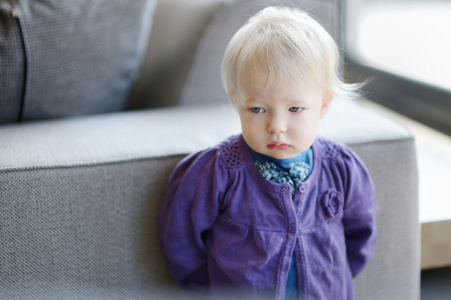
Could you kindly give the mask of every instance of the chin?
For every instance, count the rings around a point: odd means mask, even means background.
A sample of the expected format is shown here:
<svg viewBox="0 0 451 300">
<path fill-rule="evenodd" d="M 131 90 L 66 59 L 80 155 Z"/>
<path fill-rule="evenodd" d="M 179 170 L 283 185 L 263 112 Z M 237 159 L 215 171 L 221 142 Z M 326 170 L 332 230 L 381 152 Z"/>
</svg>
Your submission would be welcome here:
<svg viewBox="0 0 451 300">
<path fill-rule="evenodd" d="M 275 153 L 267 154 L 267 155 L 272 157 L 276 159 L 286 159 L 294 157 L 298 154 L 294 153 L 283 153 L 277 152 L 279 153 Z"/>
</svg>

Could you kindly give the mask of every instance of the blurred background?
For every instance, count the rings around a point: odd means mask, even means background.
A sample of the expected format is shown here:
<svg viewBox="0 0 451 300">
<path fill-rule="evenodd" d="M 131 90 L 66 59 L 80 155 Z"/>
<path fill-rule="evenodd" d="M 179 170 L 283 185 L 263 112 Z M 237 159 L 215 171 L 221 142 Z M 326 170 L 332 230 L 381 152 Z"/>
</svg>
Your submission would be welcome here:
<svg viewBox="0 0 451 300">
<path fill-rule="evenodd" d="M 451 299 L 451 60 L 451 1 L 403 0 L 346 0 L 344 9 L 345 19 L 343 36 L 345 43 L 345 75 L 348 81 L 359 82 L 369 79 L 365 89 L 365 97 L 364 104 L 391 116 L 414 132 L 416 138 L 418 157 L 420 202 L 419 215 L 422 233 L 422 299 Z"/>
</svg>

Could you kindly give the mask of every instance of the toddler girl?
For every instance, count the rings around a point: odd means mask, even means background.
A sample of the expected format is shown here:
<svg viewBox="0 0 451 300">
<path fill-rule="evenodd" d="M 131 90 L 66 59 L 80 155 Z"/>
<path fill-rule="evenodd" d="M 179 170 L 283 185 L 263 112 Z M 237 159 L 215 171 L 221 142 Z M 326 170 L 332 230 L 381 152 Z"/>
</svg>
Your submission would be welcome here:
<svg viewBox="0 0 451 300">
<path fill-rule="evenodd" d="M 318 121 L 325 116 L 334 96 L 338 94 L 349 96 L 355 93 L 355 86 L 343 83 L 337 75 L 339 56 L 336 44 L 322 26 L 306 13 L 296 9 L 269 6 L 255 15 L 232 38 L 225 52 L 222 67 L 223 84 L 241 119 L 242 134 L 233 136 L 216 146 L 188 156 L 177 165 L 171 176 L 159 223 L 160 238 L 172 273 L 178 285 L 189 288 L 208 288 L 214 290 L 233 287 L 241 289 L 254 298 L 264 295 L 277 299 L 353 299 L 352 280 L 365 266 L 372 257 L 376 238 L 376 204 L 374 188 L 369 174 L 363 163 L 351 149 L 340 143 L 317 136 Z"/>
</svg>

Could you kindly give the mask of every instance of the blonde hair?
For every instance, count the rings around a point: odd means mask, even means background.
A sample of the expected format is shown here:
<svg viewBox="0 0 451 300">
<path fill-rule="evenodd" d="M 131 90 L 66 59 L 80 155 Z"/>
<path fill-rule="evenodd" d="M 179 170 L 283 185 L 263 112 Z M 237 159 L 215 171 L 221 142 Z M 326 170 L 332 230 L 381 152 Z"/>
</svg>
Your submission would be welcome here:
<svg viewBox="0 0 451 300">
<path fill-rule="evenodd" d="M 298 9 L 285 7 L 267 7 L 251 17 L 247 23 L 237 31 L 228 44 L 222 62 L 221 73 L 223 85 L 227 93 L 237 86 L 241 76 L 261 71 L 265 72 L 268 76 L 267 80 L 288 81 L 293 83 L 306 82 L 312 82 L 319 83 L 324 92 L 353 97 L 357 97 L 359 85 L 345 83 L 338 77 L 338 69 L 340 58 L 338 48 L 334 40 L 320 24 L 307 13 Z"/>
</svg>

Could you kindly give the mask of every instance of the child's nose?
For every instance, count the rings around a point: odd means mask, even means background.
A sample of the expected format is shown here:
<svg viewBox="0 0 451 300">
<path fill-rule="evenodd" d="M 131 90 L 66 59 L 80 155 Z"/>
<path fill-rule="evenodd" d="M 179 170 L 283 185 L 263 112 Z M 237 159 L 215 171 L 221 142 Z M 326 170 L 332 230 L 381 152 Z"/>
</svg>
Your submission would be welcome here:
<svg viewBox="0 0 451 300">
<path fill-rule="evenodd" d="M 287 131 L 287 125 L 285 121 L 281 116 L 274 115 L 270 117 L 270 118 L 267 129 L 269 133 L 283 133 Z"/>
</svg>

